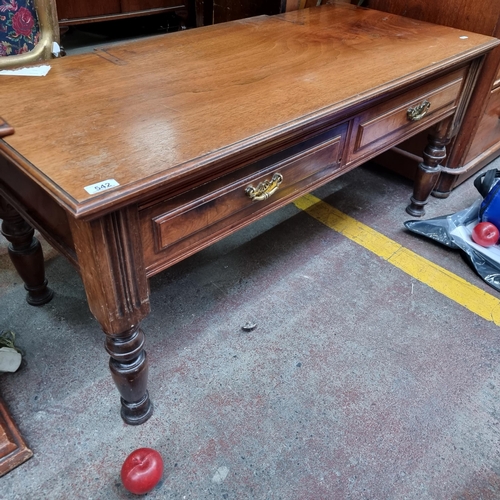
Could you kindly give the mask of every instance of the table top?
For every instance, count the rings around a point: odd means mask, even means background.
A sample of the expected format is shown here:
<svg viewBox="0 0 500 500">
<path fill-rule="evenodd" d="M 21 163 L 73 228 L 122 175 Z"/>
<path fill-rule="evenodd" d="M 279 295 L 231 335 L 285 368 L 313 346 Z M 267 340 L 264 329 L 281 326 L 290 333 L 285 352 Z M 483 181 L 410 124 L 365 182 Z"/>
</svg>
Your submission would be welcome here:
<svg viewBox="0 0 500 500">
<path fill-rule="evenodd" d="M 16 132 L 0 141 L 0 152 L 12 156 L 20 155 L 22 168 L 72 213 L 83 216 L 145 195 L 152 186 L 165 185 L 205 169 L 243 150 L 250 150 L 258 144 L 271 144 L 283 133 L 291 134 L 315 120 L 341 113 L 350 107 L 364 103 L 388 89 L 399 89 L 420 79 L 485 52 L 500 42 L 489 37 L 417 21 L 342 3 L 297 11 L 270 17 L 262 16 L 129 42 L 90 53 L 52 60 L 49 75 L 37 78 L 1 76 L 1 89 L 9 89 L 9 99 L 2 98 L 0 114 Z M 84 187 L 112 178 L 120 185 L 111 190 L 90 195 Z"/>
</svg>

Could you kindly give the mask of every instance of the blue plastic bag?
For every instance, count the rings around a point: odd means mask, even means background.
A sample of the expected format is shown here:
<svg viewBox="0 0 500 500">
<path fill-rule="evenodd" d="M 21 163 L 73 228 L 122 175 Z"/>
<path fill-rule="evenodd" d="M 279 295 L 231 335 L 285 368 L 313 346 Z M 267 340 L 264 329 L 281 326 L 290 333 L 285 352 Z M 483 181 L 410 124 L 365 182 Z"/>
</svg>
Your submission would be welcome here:
<svg viewBox="0 0 500 500">
<path fill-rule="evenodd" d="M 412 232 L 431 239 L 448 247 L 459 250 L 464 258 L 483 280 L 500 293 L 500 259 L 494 258 L 483 250 L 474 247 L 470 239 L 463 237 L 463 232 L 459 229 L 465 227 L 471 227 L 481 221 L 488 221 L 500 228 L 500 181 L 500 170 L 493 169 L 477 177 L 473 183 L 484 199 L 479 199 L 470 207 L 456 213 L 427 220 L 414 220 L 405 222 L 406 228 Z"/>
<path fill-rule="evenodd" d="M 474 181 L 475 186 L 483 197 L 484 198 L 479 209 L 479 222 L 490 222 L 498 228 L 500 229 L 500 183 L 498 182 L 500 179 L 500 171 L 493 169 L 488 171 L 484 174 L 477 177 Z"/>
</svg>

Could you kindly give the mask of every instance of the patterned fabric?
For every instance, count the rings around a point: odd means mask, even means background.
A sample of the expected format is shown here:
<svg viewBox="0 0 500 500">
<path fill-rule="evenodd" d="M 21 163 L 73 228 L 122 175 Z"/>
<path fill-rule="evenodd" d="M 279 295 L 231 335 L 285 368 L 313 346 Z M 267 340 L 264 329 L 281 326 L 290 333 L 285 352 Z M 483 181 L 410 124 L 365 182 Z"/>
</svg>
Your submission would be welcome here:
<svg viewBox="0 0 500 500">
<path fill-rule="evenodd" d="M 32 50 L 38 42 L 40 35 L 39 25 L 34 4 L 34 0 L 0 0 L 0 56 L 5 56 L 21 54 Z"/>
</svg>

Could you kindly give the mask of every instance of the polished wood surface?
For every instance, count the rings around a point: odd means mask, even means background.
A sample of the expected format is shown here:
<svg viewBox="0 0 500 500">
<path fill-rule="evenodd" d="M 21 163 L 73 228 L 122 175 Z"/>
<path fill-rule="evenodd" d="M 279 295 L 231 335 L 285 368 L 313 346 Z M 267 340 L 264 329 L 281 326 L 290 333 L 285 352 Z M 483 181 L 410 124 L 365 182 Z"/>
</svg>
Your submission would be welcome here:
<svg viewBox="0 0 500 500">
<path fill-rule="evenodd" d="M 371 154 L 372 148 L 382 141 L 386 144 L 390 142 L 393 137 L 399 140 L 406 130 L 411 129 L 424 123 L 436 113 L 443 113 L 455 109 L 458 105 L 467 75 L 467 68 L 463 68 L 404 94 L 396 99 L 385 102 L 381 105 L 373 107 L 364 112 L 360 113 L 354 122 L 355 140 L 351 141 L 352 149 L 350 158 L 362 158 L 366 153 Z M 419 106 L 427 102 L 430 107 L 424 106 L 422 111 L 418 112 Z M 416 117 L 409 119 L 410 109 L 413 116 L 416 109 Z"/>
<path fill-rule="evenodd" d="M 240 227 L 290 201 L 301 192 L 308 192 L 326 179 L 338 175 L 342 167 L 341 156 L 344 149 L 347 128 L 345 124 L 329 129 L 321 134 L 259 161 L 253 162 L 243 168 L 182 194 L 162 196 L 140 207 L 141 228 L 144 251 L 144 262 L 146 273 L 150 276 L 208 245 L 213 241 L 233 232 L 235 228 Z M 251 202 L 246 192 L 247 187 L 255 187 L 270 180 L 276 174 L 281 175 L 283 179 L 277 192 L 265 200 L 257 202 Z"/>
<path fill-rule="evenodd" d="M 195 0 L 95 0 L 64 0 L 57 3 L 57 12 L 60 26 L 64 26 L 110 20 L 168 12 L 172 12 L 179 13 L 183 18 L 187 18 L 190 12 L 194 18 Z"/>
<path fill-rule="evenodd" d="M 270 18 L 255 18 L 183 32 L 109 48 L 104 51 L 56 60 L 44 81 L 3 76 L 4 85 L 16 85 L 16 102 L 2 103 L 2 115 L 16 131 L 0 148 L 13 148 L 27 163 L 24 168 L 47 190 L 55 193 L 60 201 L 78 216 L 111 209 L 118 200 L 140 197 L 154 186 L 189 176 L 219 159 L 274 139 L 284 126 L 299 128 L 325 114 L 339 114 L 352 101 L 369 103 L 373 96 L 388 87 L 401 88 L 416 82 L 431 69 L 436 72 L 462 58 L 471 58 L 495 44 L 490 38 L 469 33 L 466 39 L 461 39 L 462 32 L 390 16 L 381 21 L 380 12 L 339 5 L 294 12 Z M 114 178 L 120 186 L 97 197 L 86 192 L 83 187 Z M 25 109 L 39 109 L 42 101 L 51 102 L 27 121 Z"/>
<path fill-rule="evenodd" d="M 289 12 L 295 10 L 314 7 L 317 7 L 321 5 L 336 3 L 346 3 L 356 5 L 358 6 L 359 0 L 284 0 L 284 4 L 282 8 L 282 12 Z"/>
<path fill-rule="evenodd" d="M 261 15 L 274 15 L 285 12 L 287 7 L 287 0 L 221 0 L 217 1 L 211 0 L 196 0 L 196 9 L 197 21 L 196 26 L 201 26 L 221 23 Z"/>
<path fill-rule="evenodd" d="M 246 18 L 259 15 L 273 15 L 281 13 L 281 0 L 219 0 L 212 2 L 213 6 L 213 23 L 219 23 Z"/>
<path fill-rule="evenodd" d="M 472 159 L 480 156 L 491 148 L 496 146 L 499 141 L 500 135 L 500 85 L 497 85 L 491 92 L 487 107 L 479 123 L 479 126 L 476 133 L 481 137 L 481 141 L 474 141 L 469 150 L 468 157 Z"/>
<path fill-rule="evenodd" d="M 437 197 L 446 197 L 454 187 L 473 175 L 500 154 L 500 129 L 495 115 L 497 107 L 497 87 L 495 75 L 500 72 L 500 47 L 490 53 L 486 58 L 461 129 L 456 138 L 452 141 L 445 166 L 455 170 L 442 172 L 434 193 Z M 366 0 L 364 4 L 369 7 L 419 20 L 426 21 L 493 36 L 500 37 L 500 2 L 496 0 L 449 0 L 445 2 L 437 2 L 433 0 L 407 0 L 403 2 L 396 0 Z M 402 146 L 395 155 L 391 152 L 383 155 L 378 161 L 412 178 L 418 163 L 409 156 L 403 156 L 399 153 L 409 152 L 413 155 L 417 154 L 425 135 L 421 141 L 415 141 Z"/>
<path fill-rule="evenodd" d="M 79 1 L 75 0 L 57 1 L 57 10 L 59 19 L 66 19 L 83 18 L 118 13 L 121 11 L 120 0 Z"/>
<path fill-rule="evenodd" d="M 55 61 L 47 77 L 35 80 L 4 77 L 5 84 L 16 84 L 16 101 L 3 103 L 0 130 L 0 196 L 11 214 L 10 224 L 19 236 L 18 249 L 29 270 L 40 265 L 38 253 L 26 251 L 33 226 L 80 271 L 90 308 L 105 333 L 112 377 L 121 395 L 121 413 L 125 423 L 139 424 L 150 418 L 152 408 L 147 389 L 148 365 L 141 322 L 149 312 L 149 277 L 416 134 L 432 126 L 408 212 L 421 216 L 446 154 L 446 145 L 458 132 L 484 55 L 500 42 L 490 37 L 419 22 L 343 3 L 296 11 L 273 17 L 263 16 L 137 41 Z M 43 270 L 31 271 L 24 281 L 32 279 L 44 288 Z"/>
<path fill-rule="evenodd" d="M 448 26 L 479 33 L 490 34 L 494 32 L 500 12 L 500 3 L 496 0 L 452 0 L 440 1 L 418 0 L 368 0 L 363 3 L 371 8 L 432 23 Z"/>
</svg>

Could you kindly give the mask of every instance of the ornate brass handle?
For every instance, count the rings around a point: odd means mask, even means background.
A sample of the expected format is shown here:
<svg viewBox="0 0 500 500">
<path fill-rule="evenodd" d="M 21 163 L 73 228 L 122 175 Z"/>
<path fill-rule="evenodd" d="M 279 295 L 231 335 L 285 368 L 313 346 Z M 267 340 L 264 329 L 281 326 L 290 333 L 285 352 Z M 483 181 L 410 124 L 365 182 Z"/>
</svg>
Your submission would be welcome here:
<svg viewBox="0 0 500 500">
<path fill-rule="evenodd" d="M 410 121 L 417 121 L 424 117 L 432 104 L 429 101 L 425 100 L 423 102 L 407 110 L 407 116 Z"/>
<path fill-rule="evenodd" d="M 276 192 L 283 180 L 283 176 L 279 173 L 275 173 L 270 181 L 266 180 L 258 184 L 257 189 L 252 186 L 248 186 L 245 190 L 246 195 L 253 201 L 262 201 L 266 200 Z"/>
</svg>

